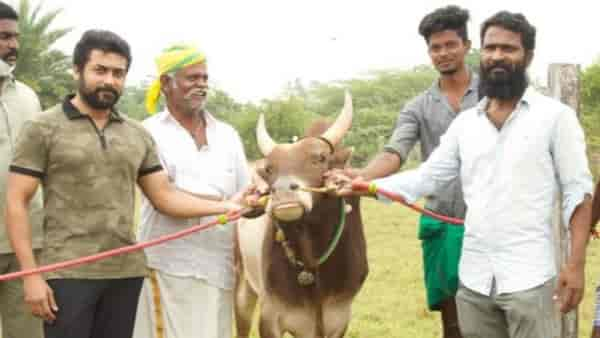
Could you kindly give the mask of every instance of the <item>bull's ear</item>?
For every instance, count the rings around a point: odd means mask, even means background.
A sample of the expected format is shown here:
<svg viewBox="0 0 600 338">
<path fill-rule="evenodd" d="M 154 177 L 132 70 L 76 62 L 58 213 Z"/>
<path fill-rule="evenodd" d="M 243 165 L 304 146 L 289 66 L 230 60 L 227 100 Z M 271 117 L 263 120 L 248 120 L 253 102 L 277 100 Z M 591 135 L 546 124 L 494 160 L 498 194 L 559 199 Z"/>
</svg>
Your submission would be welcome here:
<svg viewBox="0 0 600 338">
<path fill-rule="evenodd" d="M 268 176 L 266 170 L 266 161 L 263 157 L 263 159 L 256 160 L 255 162 L 249 164 L 250 170 L 251 170 L 256 174 L 266 181 Z"/>
</svg>

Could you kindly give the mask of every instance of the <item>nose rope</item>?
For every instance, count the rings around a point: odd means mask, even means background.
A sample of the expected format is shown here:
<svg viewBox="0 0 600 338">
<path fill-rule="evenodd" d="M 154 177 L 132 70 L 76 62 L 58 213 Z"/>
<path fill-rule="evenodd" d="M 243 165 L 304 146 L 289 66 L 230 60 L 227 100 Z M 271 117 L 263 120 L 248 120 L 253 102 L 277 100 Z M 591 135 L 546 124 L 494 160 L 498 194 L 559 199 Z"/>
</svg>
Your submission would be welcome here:
<svg viewBox="0 0 600 338">
<path fill-rule="evenodd" d="M 400 196 L 383 190 L 372 184 L 354 184 L 351 188 L 355 191 L 367 191 L 374 196 L 378 192 L 392 200 L 401 204 L 419 213 L 426 215 L 444 222 L 458 225 L 462 225 L 465 221 L 461 219 L 445 216 L 420 207 L 414 204 L 411 204 L 407 202 Z M 303 191 L 328 194 L 333 193 L 337 190 L 335 186 L 316 187 L 300 187 L 299 189 Z"/>
<path fill-rule="evenodd" d="M 332 186 L 327 186 L 323 187 L 300 187 L 297 189 L 308 192 L 321 193 L 327 194 L 332 193 L 336 190 L 336 188 Z"/>
</svg>

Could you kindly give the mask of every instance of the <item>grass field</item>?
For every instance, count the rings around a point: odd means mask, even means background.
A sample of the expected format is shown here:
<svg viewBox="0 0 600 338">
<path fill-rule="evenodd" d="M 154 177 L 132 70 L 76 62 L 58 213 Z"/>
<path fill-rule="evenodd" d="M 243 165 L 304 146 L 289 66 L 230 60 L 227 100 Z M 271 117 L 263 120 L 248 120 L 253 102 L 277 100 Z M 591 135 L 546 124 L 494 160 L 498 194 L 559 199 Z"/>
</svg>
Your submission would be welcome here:
<svg viewBox="0 0 600 338">
<path fill-rule="evenodd" d="M 417 228 L 417 214 L 399 205 L 390 206 L 367 200 L 363 200 L 363 215 L 367 234 L 370 274 L 353 307 L 354 314 L 347 337 L 356 338 L 372 338 L 441 337 L 441 333 L 438 314 L 427 311 L 422 279 L 422 267 L 420 241 L 416 238 Z M 590 243 L 586 272 L 586 294 L 580 309 L 580 337 L 589 337 L 594 304 L 593 291 L 600 280 L 600 256 L 600 241 Z M 254 338 L 259 336 L 254 332 Z"/>
<path fill-rule="evenodd" d="M 416 238 L 417 226 L 417 214 L 399 205 L 386 205 L 365 199 L 362 206 L 367 236 L 370 274 L 354 305 L 354 314 L 347 337 L 356 338 L 434 338 L 441 337 L 439 314 L 427 311 L 422 279 L 422 267 L 420 243 Z M 586 292 L 583 303 L 580 307 L 579 337 L 586 338 L 590 335 L 594 303 L 593 292 L 600 279 L 600 241 L 594 241 L 589 245 L 586 273 Z M 257 338 L 258 334 L 254 332 L 252 337 Z"/>
</svg>

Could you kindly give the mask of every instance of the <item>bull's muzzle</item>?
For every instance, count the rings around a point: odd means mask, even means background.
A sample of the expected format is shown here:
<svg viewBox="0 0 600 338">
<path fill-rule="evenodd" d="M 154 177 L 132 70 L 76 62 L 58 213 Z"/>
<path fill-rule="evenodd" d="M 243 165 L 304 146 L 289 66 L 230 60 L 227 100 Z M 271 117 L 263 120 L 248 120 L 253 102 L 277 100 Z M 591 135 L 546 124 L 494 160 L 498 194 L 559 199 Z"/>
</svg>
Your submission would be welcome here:
<svg viewBox="0 0 600 338">
<path fill-rule="evenodd" d="M 282 222 L 289 222 L 296 221 L 303 217 L 305 210 L 301 203 L 293 202 L 285 203 L 279 204 L 273 207 L 272 212 L 273 217 L 278 220 Z"/>
</svg>

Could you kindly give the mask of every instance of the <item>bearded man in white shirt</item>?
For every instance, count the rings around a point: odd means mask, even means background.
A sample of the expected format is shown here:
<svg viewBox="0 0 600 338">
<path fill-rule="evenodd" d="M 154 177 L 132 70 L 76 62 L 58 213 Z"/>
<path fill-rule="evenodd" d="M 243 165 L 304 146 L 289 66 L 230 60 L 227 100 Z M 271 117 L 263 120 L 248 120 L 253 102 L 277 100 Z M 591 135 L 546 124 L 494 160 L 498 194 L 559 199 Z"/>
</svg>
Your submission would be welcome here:
<svg viewBox="0 0 600 338">
<path fill-rule="evenodd" d="M 146 98 L 147 109 L 152 113 L 155 109 L 160 93 L 164 95 L 167 108 L 142 122 L 156 140 L 158 153 L 170 178 L 178 189 L 207 198 L 219 200 L 226 199 L 246 189 L 250 182 L 248 167 L 241 139 L 233 127 L 217 119 L 204 109 L 208 87 L 208 73 L 205 55 L 191 45 L 176 45 L 166 49 L 156 60 L 160 77 L 151 85 Z M 156 338 L 165 337 L 180 338 L 195 337 L 212 338 L 231 337 L 234 275 L 233 270 L 233 223 L 204 231 L 146 250 L 150 277 L 144 283 L 137 314 L 134 338 Z M 211 218 L 191 219 L 176 219 L 159 213 L 147 199 L 143 197 L 139 237 L 143 241 L 177 231 L 192 225 L 209 222 Z"/>
<path fill-rule="evenodd" d="M 523 15 L 502 11 L 485 21 L 481 30 L 481 58 L 480 91 L 485 97 L 477 106 L 458 115 L 442 138 L 440 145 L 418 169 L 372 181 L 377 186 L 400 194 L 410 202 L 435 193 L 456 177 L 460 177 L 467 206 L 464 241 L 459 270 L 460 287 L 456 299 L 460 327 L 464 338 L 553 338 L 554 297 L 563 313 L 574 309 L 583 297 L 585 252 L 590 232 L 592 179 L 588 166 L 584 134 L 574 111 L 565 105 L 538 93 L 528 85 L 526 70 L 533 58 L 535 45 L 535 29 Z M 557 280 L 552 227 L 552 210 L 558 190 L 562 190 L 562 208 L 564 220 L 571 232 L 571 253 Z M 347 173 L 336 173 L 329 178 L 341 185 L 340 194 L 349 194 Z"/>
</svg>

